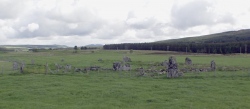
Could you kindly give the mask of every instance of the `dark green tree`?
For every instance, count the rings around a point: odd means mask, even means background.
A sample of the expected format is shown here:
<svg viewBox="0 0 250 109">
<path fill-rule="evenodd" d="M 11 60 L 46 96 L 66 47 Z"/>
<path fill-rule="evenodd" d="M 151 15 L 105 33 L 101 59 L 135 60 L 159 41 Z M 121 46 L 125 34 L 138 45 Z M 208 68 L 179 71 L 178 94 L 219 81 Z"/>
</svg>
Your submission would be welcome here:
<svg viewBox="0 0 250 109">
<path fill-rule="evenodd" d="M 73 52 L 77 53 L 77 48 L 78 50 L 77 46 L 74 46 L 74 50 L 76 51 Z"/>
</svg>

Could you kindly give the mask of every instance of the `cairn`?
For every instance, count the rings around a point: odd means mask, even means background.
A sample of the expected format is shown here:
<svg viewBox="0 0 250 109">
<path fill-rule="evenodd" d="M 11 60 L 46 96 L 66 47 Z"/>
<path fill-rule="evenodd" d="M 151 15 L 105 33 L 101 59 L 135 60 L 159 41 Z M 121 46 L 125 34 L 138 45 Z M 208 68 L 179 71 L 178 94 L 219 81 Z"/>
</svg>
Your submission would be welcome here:
<svg viewBox="0 0 250 109">
<path fill-rule="evenodd" d="M 123 66 L 122 70 L 126 71 L 130 71 L 131 69 L 130 65 L 131 64 L 127 63 L 124 65 Z"/>
<path fill-rule="evenodd" d="M 121 62 L 116 62 L 114 63 L 113 64 L 113 69 L 116 71 L 122 71 L 120 70 L 125 71 L 130 71 L 131 69 L 131 67 L 129 63 L 122 64 Z"/>
<path fill-rule="evenodd" d="M 102 68 L 99 66 L 92 66 L 88 68 L 90 71 L 97 71 Z"/>
</svg>

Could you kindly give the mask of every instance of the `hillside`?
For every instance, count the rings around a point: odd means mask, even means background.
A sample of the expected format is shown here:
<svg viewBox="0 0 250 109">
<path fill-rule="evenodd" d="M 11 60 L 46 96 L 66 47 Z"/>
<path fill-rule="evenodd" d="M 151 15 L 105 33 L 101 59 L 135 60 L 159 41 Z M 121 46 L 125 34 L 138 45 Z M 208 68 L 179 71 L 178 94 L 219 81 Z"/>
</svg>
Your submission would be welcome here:
<svg viewBox="0 0 250 109">
<path fill-rule="evenodd" d="M 243 29 L 245 30 L 233 31 L 224 32 L 220 33 L 207 35 L 202 36 L 192 37 L 176 39 L 165 40 L 161 41 L 157 41 L 156 43 L 226 43 L 239 42 L 250 41 L 250 29 Z"/>
<path fill-rule="evenodd" d="M 86 47 L 95 47 L 100 48 L 104 46 L 101 44 L 90 44 L 88 45 L 83 46 Z"/>
<path fill-rule="evenodd" d="M 195 37 L 184 38 L 167 40 L 150 43 L 136 43 L 116 44 L 104 45 L 103 49 L 111 49 L 116 50 L 114 49 L 127 50 L 131 49 L 136 50 L 156 50 L 171 51 L 195 53 L 215 53 L 220 54 L 241 53 L 249 53 L 250 51 L 250 29 L 244 29 L 246 30 L 232 31 L 214 34 Z"/>
<path fill-rule="evenodd" d="M 0 47 L 9 48 L 25 48 L 34 49 L 32 48 L 41 49 L 45 49 L 54 48 L 52 49 L 57 48 L 69 48 L 67 46 L 63 45 L 0 45 Z"/>
</svg>

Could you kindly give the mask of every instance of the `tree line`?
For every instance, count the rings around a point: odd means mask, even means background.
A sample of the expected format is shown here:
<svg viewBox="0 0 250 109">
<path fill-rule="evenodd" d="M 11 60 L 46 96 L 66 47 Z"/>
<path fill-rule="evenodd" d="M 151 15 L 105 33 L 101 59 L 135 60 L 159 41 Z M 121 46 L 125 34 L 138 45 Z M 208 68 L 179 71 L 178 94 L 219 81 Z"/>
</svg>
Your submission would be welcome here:
<svg viewBox="0 0 250 109">
<path fill-rule="evenodd" d="M 114 44 L 108 44 L 103 46 L 103 49 L 110 50 L 131 50 L 129 49 L 138 50 L 153 50 L 172 51 L 182 52 L 197 53 L 207 53 L 222 54 L 241 53 L 246 53 L 250 52 L 250 41 L 248 42 L 240 42 L 222 43 L 132 43 Z"/>
</svg>

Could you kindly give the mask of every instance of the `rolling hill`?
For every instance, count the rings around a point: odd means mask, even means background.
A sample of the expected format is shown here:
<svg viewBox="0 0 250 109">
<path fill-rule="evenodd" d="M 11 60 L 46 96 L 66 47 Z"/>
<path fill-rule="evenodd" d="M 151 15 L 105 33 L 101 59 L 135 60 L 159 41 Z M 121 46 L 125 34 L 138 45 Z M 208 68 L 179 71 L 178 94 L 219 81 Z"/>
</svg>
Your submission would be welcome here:
<svg viewBox="0 0 250 109">
<path fill-rule="evenodd" d="M 68 48 L 68 46 L 64 45 L 0 45 L 0 47 L 11 48 L 21 48 L 36 49 L 46 49 L 53 48 L 51 49 L 58 48 Z"/>
<path fill-rule="evenodd" d="M 161 41 L 157 41 L 156 43 L 224 43 L 241 42 L 250 41 L 250 29 L 243 29 L 245 30 L 231 31 L 225 32 L 213 34 L 201 36 L 193 37 L 184 38 L 176 39 L 165 40 Z"/>
<path fill-rule="evenodd" d="M 95 47 L 100 48 L 104 46 L 101 44 L 90 44 L 88 45 L 83 46 L 86 47 Z"/>
<path fill-rule="evenodd" d="M 243 30 L 235 31 L 231 31 L 214 34 L 207 35 L 201 36 L 184 38 L 167 40 L 159 41 L 151 43 L 136 43 L 116 44 L 104 45 L 103 49 L 122 49 L 126 50 L 130 49 L 137 50 L 158 50 L 171 51 L 195 53 L 216 53 L 220 54 L 241 53 L 249 53 L 250 49 L 250 29 L 245 29 Z"/>
</svg>

